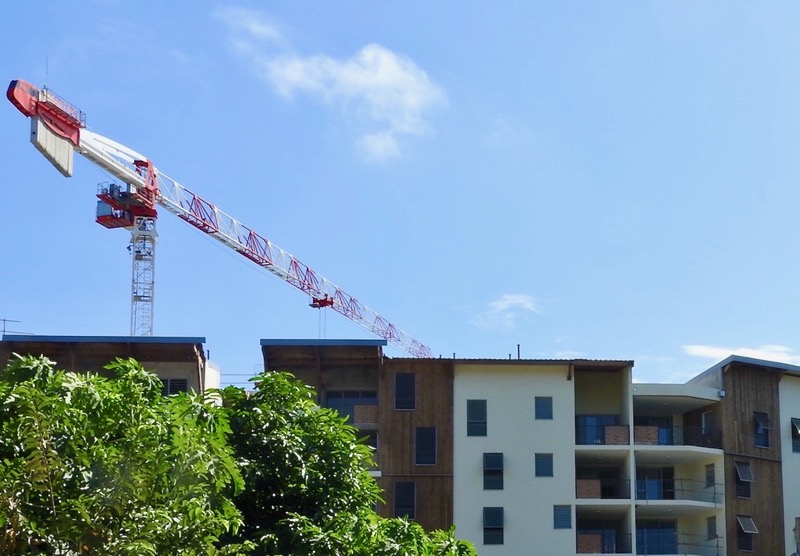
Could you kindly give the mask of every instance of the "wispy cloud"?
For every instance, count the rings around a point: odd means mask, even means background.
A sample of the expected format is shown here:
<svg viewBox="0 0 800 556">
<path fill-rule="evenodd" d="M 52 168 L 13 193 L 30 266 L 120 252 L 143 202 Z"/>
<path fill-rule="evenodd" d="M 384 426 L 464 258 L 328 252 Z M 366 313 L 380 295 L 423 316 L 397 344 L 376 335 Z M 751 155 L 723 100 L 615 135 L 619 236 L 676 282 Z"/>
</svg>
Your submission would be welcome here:
<svg viewBox="0 0 800 556">
<path fill-rule="evenodd" d="M 731 355 L 738 355 L 777 362 L 800 365 L 800 354 L 795 353 L 793 349 L 789 347 L 780 345 L 767 344 L 755 348 L 745 347 L 732 348 L 728 347 L 705 345 L 689 345 L 683 346 L 684 352 L 692 356 L 701 357 L 719 361 Z"/>
<path fill-rule="evenodd" d="M 514 330 L 519 319 L 532 314 L 541 314 L 540 310 L 532 296 L 524 294 L 505 294 L 487 304 L 489 308 L 473 317 L 472 322 L 477 327 L 487 330 L 506 332 Z"/>
<path fill-rule="evenodd" d="M 238 8 L 229 8 L 216 13 L 229 26 L 233 47 L 263 80 L 285 99 L 292 100 L 298 94 L 303 94 L 355 116 L 353 123 L 357 128 L 357 146 L 372 160 L 380 161 L 400 157 L 402 153 L 401 138 L 423 135 L 431 131 L 429 116 L 432 111 L 446 102 L 446 95 L 412 59 L 377 44 L 368 44 L 350 58 L 340 59 L 325 55 L 304 56 L 294 53 L 277 26 L 259 12 Z"/>
</svg>

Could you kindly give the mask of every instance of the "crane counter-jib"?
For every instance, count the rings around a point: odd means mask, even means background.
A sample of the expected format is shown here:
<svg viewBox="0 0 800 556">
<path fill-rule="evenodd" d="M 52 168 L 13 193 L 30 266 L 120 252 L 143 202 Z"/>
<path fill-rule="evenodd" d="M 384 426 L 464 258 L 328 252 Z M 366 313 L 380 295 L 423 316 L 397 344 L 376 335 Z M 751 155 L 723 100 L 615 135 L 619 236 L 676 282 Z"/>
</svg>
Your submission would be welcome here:
<svg viewBox="0 0 800 556">
<path fill-rule="evenodd" d="M 150 159 L 122 144 L 86 129 L 83 112 L 46 89 L 40 90 L 26 81 L 16 80 L 9 85 L 7 96 L 20 112 L 32 119 L 31 140 L 47 159 L 66 177 L 72 176 L 72 153 L 76 151 L 123 183 L 103 189 L 98 195 L 104 208 L 102 216 L 98 212 L 98 222 L 109 228 L 124 227 L 131 230 L 134 261 L 134 279 L 132 283 L 132 334 L 152 335 L 156 205 L 160 206 L 312 297 L 312 307 L 329 307 L 370 331 L 416 356 L 431 357 L 428 347 L 413 338 L 290 254 L 167 176 L 157 171 Z M 137 324 L 137 309 L 145 322 Z M 142 263 L 143 252 L 150 261 Z"/>
</svg>

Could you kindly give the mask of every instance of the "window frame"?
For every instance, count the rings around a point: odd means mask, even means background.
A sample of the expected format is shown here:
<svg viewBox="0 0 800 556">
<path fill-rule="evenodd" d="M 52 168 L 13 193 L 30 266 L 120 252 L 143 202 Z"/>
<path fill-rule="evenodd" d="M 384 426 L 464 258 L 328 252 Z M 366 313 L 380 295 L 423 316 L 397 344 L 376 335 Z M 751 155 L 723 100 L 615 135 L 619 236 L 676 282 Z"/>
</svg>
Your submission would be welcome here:
<svg viewBox="0 0 800 556">
<path fill-rule="evenodd" d="M 394 410 L 407 411 L 411 411 L 416 410 L 416 373 L 395 373 L 395 380 L 394 403 Z"/>
<path fill-rule="evenodd" d="M 755 481 L 755 479 L 750 462 L 734 461 L 735 471 L 735 485 L 737 498 L 749 499 L 752 498 L 752 485 Z"/>
<path fill-rule="evenodd" d="M 437 441 L 438 434 L 437 427 L 415 427 L 414 459 L 415 465 L 422 466 L 433 466 L 437 464 L 438 458 Z M 427 433 L 432 433 L 432 439 L 424 438 Z M 430 450 L 421 450 L 421 448 L 433 448 Z"/>
<path fill-rule="evenodd" d="M 554 477 L 554 457 L 553 453 L 534 453 L 534 477 Z"/>
<path fill-rule="evenodd" d="M 483 545 L 500 545 L 504 544 L 504 507 L 483 507 Z"/>
<path fill-rule="evenodd" d="M 771 423 L 768 414 L 763 412 L 753 412 L 753 427 L 754 443 L 755 447 L 767 449 L 771 447 L 770 438 Z"/>
<path fill-rule="evenodd" d="M 534 403 L 534 416 L 535 420 L 554 420 L 554 405 L 552 396 L 535 396 Z"/>
<path fill-rule="evenodd" d="M 714 427 L 713 412 L 709 410 L 701 412 L 701 420 L 700 433 L 704 436 L 712 434 L 714 431 Z"/>
<path fill-rule="evenodd" d="M 707 517 L 706 524 L 706 540 L 713 540 L 718 538 L 717 529 L 717 523 L 716 514 L 711 516 Z"/>
<path fill-rule="evenodd" d="M 737 526 L 737 549 L 741 551 L 754 551 L 754 546 L 755 534 L 758 534 L 759 532 L 751 515 L 745 514 L 736 514 Z"/>
<path fill-rule="evenodd" d="M 483 453 L 483 490 L 504 490 L 504 468 L 503 453 Z"/>
<path fill-rule="evenodd" d="M 413 481 L 397 481 L 394 483 L 393 500 L 393 513 L 394 517 L 406 517 L 411 520 L 416 519 L 416 483 Z M 406 504 L 407 500 L 399 500 L 400 496 L 398 496 L 399 491 L 407 489 L 410 487 L 411 505 Z M 402 513 L 404 509 L 411 507 L 411 512 Z M 402 493 L 406 498 L 409 494 L 408 491 Z M 401 501 L 405 503 L 400 504 Z M 402 485 L 402 490 L 400 487 Z"/>
<path fill-rule="evenodd" d="M 161 391 L 163 396 L 168 396 L 177 395 L 182 392 L 189 392 L 188 379 L 182 378 L 159 378 L 162 384 L 162 388 Z"/>
<path fill-rule="evenodd" d="M 467 399 L 467 436 L 487 436 L 488 430 L 488 404 L 486 399 Z"/>
<path fill-rule="evenodd" d="M 790 422 L 792 442 L 792 451 L 796 453 L 800 453 L 800 418 L 790 418 Z"/>
<path fill-rule="evenodd" d="M 572 529 L 572 505 L 553 505 L 553 529 Z"/>
<path fill-rule="evenodd" d="M 705 488 L 711 488 L 716 486 L 716 467 L 715 463 L 711 463 L 705 465 Z"/>
</svg>

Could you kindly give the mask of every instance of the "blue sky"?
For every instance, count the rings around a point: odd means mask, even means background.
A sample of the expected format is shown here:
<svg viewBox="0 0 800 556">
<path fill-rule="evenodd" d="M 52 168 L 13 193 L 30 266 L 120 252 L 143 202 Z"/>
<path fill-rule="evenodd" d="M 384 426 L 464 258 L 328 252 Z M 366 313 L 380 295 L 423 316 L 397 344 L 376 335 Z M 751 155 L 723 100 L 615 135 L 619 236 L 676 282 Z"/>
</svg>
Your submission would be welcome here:
<svg viewBox="0 0 800 556">
<path fill-rule="evenodd" d="M 89 128 L 149 156 L 159 169 L 294 255 L 444 357 L 506 358 L 519 350 L 524 358 L 634 359 L 637 381 L 682 381 L 732 353 L 800 364 L 797 309 L 800 305 L 799 143 L 800 7 L 796 3 L 708 2 L 319 2 L 161 3 L 103 0 L 4 3 L 0 9 L 0 75 L 46 85 L 86 112 Z M 29 144 L 27 120 L 6 102 L 0 113 L 0 165 L 4 168 L 0 279 L 0 318 L 17 320 L 7 330 L 58 335 L 127 335 L 130 314 L 128 233 L 94 224 L 95 186 L 109 177 L 81 158 L 71 179 L 65 179 Z M 241 381 L 258 367 L 260 338 L 370 338 L 370 334 L 339 315 L 310 309 L 306 296 L 162 210 L 156 269 L 155 332 L 164 336 L 203 336 L 226 381 Z"/>
</svg>

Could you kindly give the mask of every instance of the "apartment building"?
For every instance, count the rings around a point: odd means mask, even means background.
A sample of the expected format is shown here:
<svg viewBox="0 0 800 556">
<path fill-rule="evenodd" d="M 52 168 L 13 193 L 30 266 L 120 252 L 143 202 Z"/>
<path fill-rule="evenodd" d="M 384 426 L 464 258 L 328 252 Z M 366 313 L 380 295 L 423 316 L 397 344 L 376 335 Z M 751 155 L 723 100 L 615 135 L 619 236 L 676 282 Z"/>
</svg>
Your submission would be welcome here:
<svg viewBox="0 0 800 556">
<path fill-rule="evenodd" d="M 208 388 L 218 388 L 220 384 L 220 369 L 207 359 L 203 347 L 206 338 L 196 337 L 140 337 L 118 336 L 54 336 L 32 335 L 3 335 L 0 345 L 0 368 L 4 368 L 13 354 L 45 356 L 54 361 L 58 368 L 70 371 L 85 371 L 108 374 L 103 367 L 116 358 L 134 358 L 147 369 L 157 374 L 164 384 L 164 394 L 170 394 L 185 391 L 201 392 Z"/>
<path fill-rule="evenodd" d="M 265 369 L 289 371 L 317 390 L 319 404 L 345 414 L 376 450 L 374 474 L 384 493 L 378 511 L 385 516 L 409 516 L 429 530 L 457 525 L 457 536 L 471 540 L 483 556 L 530 554 L 653 554 L 711 556 L 734 555 L 800 555 L 800 367 L 732 355 L 684 384 L 643 384 L 632 381 L 633 361 L 444 359 L 387 358 L 383 355 L 384 340 L 260 340 Z M 0 366 L 16 353 L 46 355 L 64 369 L 99 372 L 113 357 L 133 357 L 160 376 L 167 393 L 187 389 L 199 391 L 219 385 L 219 370 L 205 358 L 202 338 L 4 335 L 0 344 Z"/>
<path fill-rule="evenodd" d="M 456 525 L 458 536 L 473 541 L 481 555 L 555 554 L 777 555 L 797 553 L 795 534 L 800 532 L 800 479 L 800 367 L 733 356 L 684 384 L 643 384 L 632 382 L 633 361 L 430 359 L 392 359 L 382 356 L 383 341 L 349 341 L 261 340 L 266 369 L 290 371 L 318 390 L 320 403 L 346 414 L 377 449 L 375 474 L 384 491 L 383 516 L 408 515 L 429 529 Z"/>
<path fill-rule="evenodd" d="M 685 384 L 633 384 L 630 361 L 456 361 L 454 368 L 454 518 L 459 535 L 474 542 L 482 555 L 519 554 L 554 554 L 657 554 L 711 556 L 749 554 L 769 556 L 796 554 L 800 529 L 800 425 L 800 367 L 732 356 Z"/>
</svg>

